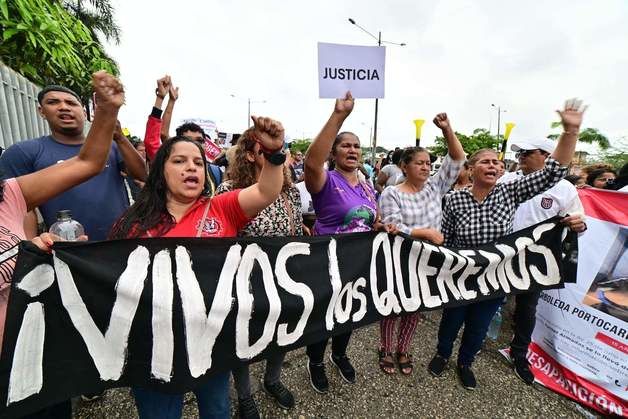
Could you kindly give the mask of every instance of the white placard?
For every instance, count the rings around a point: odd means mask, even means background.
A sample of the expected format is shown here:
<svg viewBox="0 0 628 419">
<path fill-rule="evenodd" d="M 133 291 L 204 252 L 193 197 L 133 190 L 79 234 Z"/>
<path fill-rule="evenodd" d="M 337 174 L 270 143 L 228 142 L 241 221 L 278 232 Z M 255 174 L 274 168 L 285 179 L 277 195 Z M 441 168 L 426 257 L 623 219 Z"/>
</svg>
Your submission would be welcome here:
<svg viewBox="0 0 628 419">
<path fill-rule="evenodd" d="M 318 43 L 319 98 L 342 98 L 350 90 L 354 98 L 384 98 L 385 86 L 385 46 L 360 46 L 324 43 Z"/>
</svg>

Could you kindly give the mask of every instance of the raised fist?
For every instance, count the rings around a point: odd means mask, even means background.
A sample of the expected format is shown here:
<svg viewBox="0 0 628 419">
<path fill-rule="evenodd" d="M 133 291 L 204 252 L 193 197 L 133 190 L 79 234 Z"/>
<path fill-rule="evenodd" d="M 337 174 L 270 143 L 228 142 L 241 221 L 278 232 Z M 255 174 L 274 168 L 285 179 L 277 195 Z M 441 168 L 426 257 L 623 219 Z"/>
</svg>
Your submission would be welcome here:
<svg viewBox="0 0 628 419">
<path fill-rule="evenodd" d="M 171 83 L 171 80 L 169 75 L 165 75 L 165 76 L 157 80 L 157 86 L 155 92 L 156 95 L 162 99 L 165 98 L 166 94 L 168 94 Z"/>
<path fill-rule="evenodd" d="M 451 128 L 451 126 L 450 122 L 446 113 L 440 113 L 436 115 L 436 116 L 433 120 L 433 122 L 436 126 L 442 130 L 447 130 L 445 129 Z"/>
<path fill-rule="evenodd" d="M 94 91 L 96 104 L 98 108 L 102 108 L 110 110 L 117 110 L 124 104 L 125 98 L 124 89 L 122 83 L 116 78 L 105 71 L 101 70 L 92 75 L 92 83 Z"/>
<path fill-rule="evenodd" d="M 284 128 L 280 122 L 266 117 L 261 117 L 251 116 L 254 123 L 254 134 L 262 147 L 263 151 L 270 152 L 278 151 L 283 147 L 284 141 Z"/>
<path fill-rule="evenodd" d="M 174 87 L 174 85 L 170 84 L 169 91 L 169 99 L 173 101 L 175 101 L 178 99 L 179 91 L 179 87 Z"/>
</svg>

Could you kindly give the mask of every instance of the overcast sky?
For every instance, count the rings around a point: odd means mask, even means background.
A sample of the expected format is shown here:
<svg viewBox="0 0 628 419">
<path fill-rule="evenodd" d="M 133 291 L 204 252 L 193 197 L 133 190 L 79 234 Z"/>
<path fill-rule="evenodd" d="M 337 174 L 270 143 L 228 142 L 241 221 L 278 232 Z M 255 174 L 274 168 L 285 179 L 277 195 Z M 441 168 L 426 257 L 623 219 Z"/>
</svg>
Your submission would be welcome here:
<svg viewBox="0 0 628 419">
<path fill-rule="evenodd" d="M 456 130 L 468 134 L 475 128 L 490 128 L 496 133 L 497 113 L 490 104 L 500 104 L 506 111 L 502 116 L 502 133 L 506 122 L 517 123 L 510 140 L 548 135 L 556 110 L 567 97 L 580 97 L 590 105 L 585 118 L 585 127 L 596 127 L 612 139 L 628 135 L 628 3 L 624 0 L 481 1 L 463 0 L 433 1 L 413 0 L 309 1 L 174 1 L 170 0 L 134 1 L 113 0 L 122 34 L 121 44 L 107 49 L 118 62 L 127 94 L 127 103 L 120 115 L 122 124 L 141 137 L 154 99 L 155 80 L 167 72 L 181 89 L 173 120 L 175 124 L 184 118 L 214 119 L 221 131 L 240 132 L 246 127 L 247 98 L 267 103 L 252 103 L 252 113 L 279 118 L 291 138 L 314 137 L 333 110 L 333 99 L 318 99 L 317 42 L 371 45 L 376 41 L 347 21 L 349 17 L 374 34 L 381 30 L 383 40 L 407 43 L 406 47 L 388 46 L 386 53 L 386 97 L 380 101 L 378 144 L 387 147 L 414 145 L 414 119 L 427 119 L 422 138 L 428 145 L 440 131 L 430 122 L 437 112 L 447 111 Z M 374 116 L 374 99 L 360 99 L 343 129 L 354 131 L 366 146 Z"/>
</svg>

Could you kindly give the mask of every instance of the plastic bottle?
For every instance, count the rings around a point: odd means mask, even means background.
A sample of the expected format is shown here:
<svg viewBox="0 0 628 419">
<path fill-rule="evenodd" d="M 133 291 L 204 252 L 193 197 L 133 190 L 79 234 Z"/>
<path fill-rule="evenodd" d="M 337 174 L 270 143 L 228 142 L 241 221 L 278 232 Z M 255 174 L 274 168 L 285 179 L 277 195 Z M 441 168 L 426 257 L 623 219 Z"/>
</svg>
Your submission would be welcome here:
<svg viewBox="0 0 628 419">
<path fill-rule="evenodd" d="M 500 306 L 498 310 L 495 314 L 489 326 L 488 333 L 487 331 L 487 336 L 493 340 L 497 340 L 500 330 L 502 322 L 502 309 Z"/>
<path fill-rule="evenodd" d="M 72 215 L 70 210 L 61 210 L 57 212 L 57 221 L 49 228 L 49 232 L 58 236 L 67 241 L 77 241 L 79 237 L 85 234 L 83 226 L 77 221 L 72 219 Z"/>
</svg>

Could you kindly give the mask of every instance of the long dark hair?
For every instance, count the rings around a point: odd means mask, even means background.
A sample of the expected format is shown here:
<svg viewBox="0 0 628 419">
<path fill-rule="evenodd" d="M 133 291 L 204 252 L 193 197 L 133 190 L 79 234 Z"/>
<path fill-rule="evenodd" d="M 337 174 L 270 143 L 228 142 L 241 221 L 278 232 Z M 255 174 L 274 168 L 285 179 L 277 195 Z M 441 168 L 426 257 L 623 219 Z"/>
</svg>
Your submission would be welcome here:
<svg viewBox="0 0 628 419">
<path fill-rule="evenodd" d="M 138 237 L 156 226 L 160 225 L 160 229 L 156 235 L 161 236 L 173 227 L 175 220 L 166 208 L 168 188 L 164 173 L 165 164 L 170 156 L 174 145 L 180 142 L 185 142 L 196 145 L 201 155 L 206 168 L 207 163 L 204 151 L 198 142 L 183 136 L 175 136 L 166 141 L 156 153 L 150 172 L 145 185 L 138 196 L 136 202 L 130 207 L 125 212 L 114 225 L 109 235 L 109 239 L 116 239 Z M 209 194 L 210 187 L 207 173 L 205 173 L 204 188 L 201 196 Z"/>
</svg>

